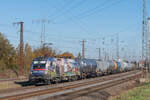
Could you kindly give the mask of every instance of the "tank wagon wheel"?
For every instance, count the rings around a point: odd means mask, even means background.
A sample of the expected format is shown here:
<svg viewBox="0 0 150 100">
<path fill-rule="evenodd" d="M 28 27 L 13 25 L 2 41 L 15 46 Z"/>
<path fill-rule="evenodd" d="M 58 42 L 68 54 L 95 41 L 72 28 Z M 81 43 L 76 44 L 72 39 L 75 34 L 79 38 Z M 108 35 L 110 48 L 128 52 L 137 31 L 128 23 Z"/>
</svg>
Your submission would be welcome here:
<svg viewBox="0 0 150 100">
<path fill-rule="evenodd" d="M 82 79 L 81 76 L 77 75 L 79 76 L 75 76 L 77 77 L 77 80 L 81 80 Z"/>
<path fill-rule="evenodd" d="M 83 74 L 82 79 L 86 79 L 86 77 L 88 76 L 84 75 Z"/>
<path fill-rule="evenodd" d="M 71 76 L 68 76 L 67 79 L 68 82 L 71 82 L 72 81 Z"/>
<path fill-rule="evenodd" d="M 103 71 L 102 76 L 106 76 L 106 72 L 104 72 Z"/>
<path fill-rule="evenodd" d="M 101 75 L 98 73 L 97 72 L 96 77 L 99 77 Z"/>
<path fill-rule="evenodd" d="M 75 80 L 78 80 L 80 78 L 77 76 L 75 76 Z"/>
<path fill-rule="evenodd" d="M 55 81 L 56 84 L 60 82 L 61 82 L 61 80 L 57 78 Z"/>
<path fill-rule="evenodd" d="M 72 81 L 77 81 L 78 79 L 78 77 L 77 76 L 73 76 L 72 79 Z"/>
<path fill-rule="evenodd" d="M 50 80 L 46 80 L 46 85 L 52 84 L 51 83 L 51 81 Z"/>
<path fill-rule="evenodd" d="M 75 81 L 75 77 L 73 75 L 71 78 L 71 81 Z"/>
<path fill-rule="evenodd" d="M 28 82 L 29 85 L 34 85 L 36 83 L 30 80 Z"/>
</svg>

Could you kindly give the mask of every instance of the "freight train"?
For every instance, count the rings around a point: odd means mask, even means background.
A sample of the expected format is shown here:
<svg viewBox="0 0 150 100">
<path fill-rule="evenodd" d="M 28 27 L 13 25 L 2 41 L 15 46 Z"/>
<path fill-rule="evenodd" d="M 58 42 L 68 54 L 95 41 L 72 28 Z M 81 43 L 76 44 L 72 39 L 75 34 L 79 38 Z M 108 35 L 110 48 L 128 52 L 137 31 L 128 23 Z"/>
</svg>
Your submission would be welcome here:
<svg viewBox="0 0 150 100">
<path fill-rule="evenodd" d="M 84 78 L 94 77 L 111 74 L 121 72 L 132 70 L 135 68 L 135 65 L 126 61 L 121 60 L 115 61 L 117 60 L 111 61 L 101 61 L 94 59 L 67 59 L 63 58 L 47 57 L 36 57 L 32 62 L 32 63 L 30 71 L 29 81 L 36 84 L 37 83 L 42 83 L 49 84 L 53 82 L 66 81 L 72 81 L 80 79 L 86 79 Z"/>
</svg>

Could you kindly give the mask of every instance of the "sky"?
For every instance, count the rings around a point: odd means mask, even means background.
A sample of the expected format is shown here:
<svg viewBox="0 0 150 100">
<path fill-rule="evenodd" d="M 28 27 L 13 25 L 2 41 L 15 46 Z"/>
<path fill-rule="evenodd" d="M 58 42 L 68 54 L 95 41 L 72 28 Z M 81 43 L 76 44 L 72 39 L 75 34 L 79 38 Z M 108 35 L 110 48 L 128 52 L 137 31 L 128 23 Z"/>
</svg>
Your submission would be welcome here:
<svg viewBox="0 0 150 100">
<path fill-rule="evenodd" d="M 117 32 L 119 35 L 120 58 L 121 57 L 133 59 L 139 58 L 141 54 L 142 32 L 142 0 L 0 0 L 0 10 L 1 14 L 0 19 L 0 30 L 8 39 L 13 46 L 17 47 L 19 43 L 19 26 L 12 23 L 23 21 L 24 23 L 24 43 L 28 43 L 34 48 L 40 47 L 41 43 L 40 37 L 42 29 L 42 24 L 41 22 L 43 19 L 46 20 L 45 25 L 45 42 L 54 44 L 51 47 L 55 49 L 58 52 L 63 52 L 68 51 L 72 53 L 76 56 L 81 52 L 82 44 L 81 42 L 84 38 L 85 42 L 85 56 L 88 58 L 98 58 L 98 49 L 96 48 L 101 48 L 101 52 L 102 58 L 105 54 L 110 56 L 110 58 L 116 56 L 116 44 Z M 150 0 L 146 0 L 147 2 L 147 16 L 149 16 L 150 11 L 148 11 L 150 8 L 149 3 L 150 5 Z"/>
</svg>

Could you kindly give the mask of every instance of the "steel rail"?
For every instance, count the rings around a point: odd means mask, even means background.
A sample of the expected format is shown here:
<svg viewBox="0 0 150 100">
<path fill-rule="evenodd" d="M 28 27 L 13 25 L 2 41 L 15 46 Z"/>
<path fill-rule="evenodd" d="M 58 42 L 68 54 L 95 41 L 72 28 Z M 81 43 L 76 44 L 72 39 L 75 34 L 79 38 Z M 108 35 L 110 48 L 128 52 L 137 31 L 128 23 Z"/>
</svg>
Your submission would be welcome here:
<svg viewBox="0 0 150 100">
<path fill-rule="evenodd" d="M 121 77 L 121 78 L 129 75 L 125 75 L 128 74 L 134 73 L 134 74 L 139 72 L 140 71 L 136 71 L 132 72 L 129 72 L 125 74 L 125 73 L 112 78 L 112 77 L 107 79 L 103 79 L 99 80 L 101 79 L 94 80 L 87 82 L 83 82 L 74 84 L 59 86 L 54 88 L 50 88 L 45 90 L 41 90 L 34 92 L 36 91 L 32 92 L 29 92 L 22 94 L 15 95 L 11 96 L 7 96 L 0 99 L 3 100 L 19 100 L 29 98 L 27 99 L 32 98 L 31 100 L 35 99 L 36 100 L 38 99 L 36 98 L 42 98 L 39 100 L 44 99 L 46 98 L 44 98 L 45 96 L 46 95 L 50 95 L 48 96 L 52 95 L 50 96 L 54 95 L 53 96 L 60 94 L 59 95 L 63 92 L 64 94 L 64 91 L 70 91 L 74 90 L 78 91 L 76 89 L 78 88 L 83 89 L 83 87 L 84 87 L 88 88 L 85 86 L 93 86 L 93 84 L 101 83 L 101 84 L 106 81 L 109 81 L 113 79 L 116 79 L 116 77 Z"/>
</svg>

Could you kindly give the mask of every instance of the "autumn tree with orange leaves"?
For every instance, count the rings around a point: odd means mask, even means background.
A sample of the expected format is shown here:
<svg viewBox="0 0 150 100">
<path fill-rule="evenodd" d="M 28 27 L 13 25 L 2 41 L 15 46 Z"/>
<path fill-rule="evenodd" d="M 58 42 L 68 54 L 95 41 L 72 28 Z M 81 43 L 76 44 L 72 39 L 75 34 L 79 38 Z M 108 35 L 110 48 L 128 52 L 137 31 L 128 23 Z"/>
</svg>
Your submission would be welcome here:
<svg viewBox="0 0 150 100">
<path fill-rule="evenodd" d="M 64 52 L 64 53 L 59 55 L 58 57 L 67 58 L 69 58 L 74 59 L 75 58 L 73 54 L 68 52 Z"/>
</svg>

